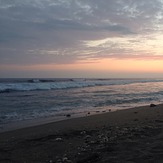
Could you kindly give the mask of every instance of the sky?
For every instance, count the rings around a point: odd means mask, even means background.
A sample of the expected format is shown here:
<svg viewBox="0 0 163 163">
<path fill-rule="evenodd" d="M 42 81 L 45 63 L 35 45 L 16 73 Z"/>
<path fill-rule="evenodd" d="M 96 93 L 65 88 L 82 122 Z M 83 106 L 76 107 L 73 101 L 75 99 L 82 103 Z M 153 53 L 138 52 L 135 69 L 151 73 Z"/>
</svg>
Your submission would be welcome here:
<svg viewBox="0 0 163 163">
<path fill-rule="evenodd" d="M 34 77 L 39 78 L 50 77 L 63 78 L 74 77 L 81 78 L 85 77 L 106 78 L 127 78 L 152 77 L 163 78 L 163 0 L 0 0 L 0 78 Z"/>
</svg>

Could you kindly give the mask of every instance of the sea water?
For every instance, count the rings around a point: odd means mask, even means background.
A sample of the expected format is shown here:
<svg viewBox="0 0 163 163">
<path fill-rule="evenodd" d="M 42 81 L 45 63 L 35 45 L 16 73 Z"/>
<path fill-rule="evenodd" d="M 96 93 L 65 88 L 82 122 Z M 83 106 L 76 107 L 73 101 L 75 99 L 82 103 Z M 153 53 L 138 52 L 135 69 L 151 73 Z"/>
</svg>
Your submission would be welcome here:
<svg viewBox="0 0 163 163">
<path fill-rule="evenodd" d="M 68 114 L 68 117 L 86 116 L 98 113 L 107 112 L 111 110 L 113 111 L 121 109 L 125 109 L 137 106 L 144 105 L 148 105 L 152 103 L 158 104 L 163 102 L 163 79 L 0 79 L 0 126 L 2 129 L 5 123 L 9 125 L 16 122 L 20 123 L 31 120 L 36 120 L 40 119 L 51 118 L 55 121 L 55 120 L 66 119 Z"/>
</svg>

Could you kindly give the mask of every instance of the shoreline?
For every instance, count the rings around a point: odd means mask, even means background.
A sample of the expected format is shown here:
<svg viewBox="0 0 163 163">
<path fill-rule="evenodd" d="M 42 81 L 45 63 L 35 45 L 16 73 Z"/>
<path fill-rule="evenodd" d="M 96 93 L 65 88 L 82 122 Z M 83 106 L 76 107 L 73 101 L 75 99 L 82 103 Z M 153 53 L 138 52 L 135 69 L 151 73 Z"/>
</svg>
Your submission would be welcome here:
<svg viewBox="0 0 163 163">
<path fill-rule="evenodd" d="M 42 125 L 51 123 L 55 123 L 57 122 L 69 120 L 78 118 L 82 118 L 90 116 L 94 116 L 95 115 L 108 113 L 117 111 L 120 109 L 116 109 L 116 107 L 107 107 L 105 108 L 101 108 L 94 110 L 79 112 L 67 112 L 60 114 L 56 116 L 56 115 L 48 117 L 41 117 L 41 118 L 25 120 L 12 122 L 8 123 L 0 124 L 0 133 L 11 131 L 12 131 L 25 128 L 33 127 Z M 124 108 L 120 110 L 122 110 L 131 109 L 129 108 Z"/>
<path fill-rule="evenodd" d="M 82 112 L 74 112 L 76 111 L 61 113 L 60 114 L 48 117 L 44 117 L 33 119 L 18 121 L 9 122 L 9 123 L 0 124 L 0 133 L 8 132 L 25 128 L 34 127 L 51 123 L 55 123 L 57 122 L 69 120 L 78 118 L 82 118 L 97 115 L 102 114 L 106 114 L 112 112 L 121 111 L 135 108 L 145 106 L 147 106 L 147 104 L 142 105 L 127 107 L 120 106 L 116 107 L 108 107 L 98 108 L 94 110 L 90 110 L 86 111 L 86 110 Z"/>
<path fill-rule="evenodd" d="M 148 162 L 156 160 L 162 162 L 163 160 L 163 146 L 162 142 L 163 136 L 163 104 L 160 104 L 154 107 L 146 106 L 138 107 L 99 114 L 92 115 L 86 117 L 74 118 L 56 122 L 34 126 L 6 132 L 0 133 L 0 162 L 59 162 L 100 162 L 109 162 L 107 161 L 117 162 L 121 160 L 133 162 L 137 162 L 147 160 Z"/>
</svg>

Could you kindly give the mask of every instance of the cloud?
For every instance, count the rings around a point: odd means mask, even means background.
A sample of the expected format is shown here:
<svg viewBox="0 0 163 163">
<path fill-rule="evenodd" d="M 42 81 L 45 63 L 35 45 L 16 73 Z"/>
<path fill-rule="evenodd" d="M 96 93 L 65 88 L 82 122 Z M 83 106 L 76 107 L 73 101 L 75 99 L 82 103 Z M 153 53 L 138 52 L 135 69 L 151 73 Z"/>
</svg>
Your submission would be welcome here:
<svg viewBox="0 0 163 163">
<path fill-rule="evenodd" d="M 0 0 L 0 20 L 1 24 L 0 29 L 0 63 L 11 64 L 26 64 L 49 63 L 56 63 L 54 64 L 77 62 L 85 59 L 108 58 L 138 58 L 150 56 L 154 56 L 153 59 L 158 59 L 162 53 L 159 41 L 163 37 L 157 37 L 162 34 L 163 8 L 163 2 L 160 0 L 135 0 L 86 0 L 18 0 Z M 149 50 L 153 53 L 149 55 Z"/>
</svg>

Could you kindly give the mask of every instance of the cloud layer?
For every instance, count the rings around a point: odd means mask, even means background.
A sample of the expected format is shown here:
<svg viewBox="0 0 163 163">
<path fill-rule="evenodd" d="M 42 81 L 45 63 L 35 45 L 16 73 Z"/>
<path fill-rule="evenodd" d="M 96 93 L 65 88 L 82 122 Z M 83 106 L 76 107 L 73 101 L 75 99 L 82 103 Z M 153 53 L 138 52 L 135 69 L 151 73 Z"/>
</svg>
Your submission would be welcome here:
<svg viewBox="0 0 163 163">
<path fill-rule="evenodd" d="M 112 0 L 41 0 L 0 0 L 0 64 L 21 64 L 19 65 L 46 64 L 50 63 L 59 64 L 67 64 L 76 62 L 80 62 L 88 60 L 94 60 L 102 58 L 113 58 L 122 59 L 126 58 L 137 59 L 162 59 L 162 44 L 163 36 L 162 32 L 163 22 L 163 1 L 161 0 Z"/>
</svg>

